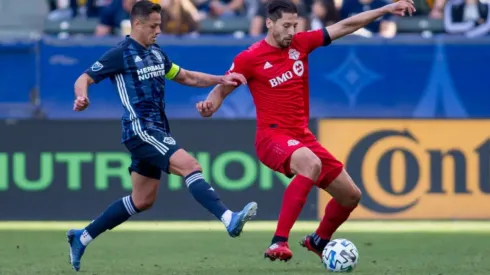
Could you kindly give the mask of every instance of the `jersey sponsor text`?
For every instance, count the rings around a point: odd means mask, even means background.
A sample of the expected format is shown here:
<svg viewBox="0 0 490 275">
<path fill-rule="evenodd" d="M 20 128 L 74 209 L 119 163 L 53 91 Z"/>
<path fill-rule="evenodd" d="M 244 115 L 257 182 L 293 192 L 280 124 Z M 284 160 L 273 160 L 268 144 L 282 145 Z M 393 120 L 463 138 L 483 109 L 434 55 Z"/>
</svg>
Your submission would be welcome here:
<svg viewBox="0 0 490 275">
<path fill-rule="evenodd" d="M 165 76 L 165 66 L 164 64 L 160 64 L 158 65 L 148 66 L 141 69 L 137 70 L 138 77 L 140 81 L 142 81 L 147 80 L 151 78 Z"/>
</svg>

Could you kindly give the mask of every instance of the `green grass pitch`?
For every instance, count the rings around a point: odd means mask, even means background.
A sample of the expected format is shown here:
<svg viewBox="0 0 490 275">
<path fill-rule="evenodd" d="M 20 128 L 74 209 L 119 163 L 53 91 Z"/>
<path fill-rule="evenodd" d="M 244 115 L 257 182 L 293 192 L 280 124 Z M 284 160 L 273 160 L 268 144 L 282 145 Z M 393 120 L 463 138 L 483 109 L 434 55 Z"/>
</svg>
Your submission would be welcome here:
<svg viewBox="0 0 490 275">
<path fill-rule="evenodd" d="M 302 236 L 316 227 L 316 223 L 300 222 L 296 224 L 291 237 L 290 244 L 295 254 L 290 263 L 272 262 L 263 258 L 263 252 L 269 243 L 275 224 L 268 222 L 252 222 L 246 226 L 242 237 L 235 239 L 229 238 L 220 223 L 216 222 L 131 222 L 101 236 L 87 248 L 79 274 L 90 275 L 164 275 L 168 274 L 231 275 L 292 274 L 305 275 L 326 273 L 317 256 L 304 250 L 297 243 Z M 354 242 L 360 251 L 359 267 L 351 274 L 368 275 L 490 275 L 490 222 L 347 222 L 334 237 L 346 238 Z M 75 274 L 68 263 L 68 248 L 66 243 L 65 230 L 73 226 L 80 227 L 87 223 L 35 222 L 0 222 L 0 275 L 44 275 Z"/>
</svg>

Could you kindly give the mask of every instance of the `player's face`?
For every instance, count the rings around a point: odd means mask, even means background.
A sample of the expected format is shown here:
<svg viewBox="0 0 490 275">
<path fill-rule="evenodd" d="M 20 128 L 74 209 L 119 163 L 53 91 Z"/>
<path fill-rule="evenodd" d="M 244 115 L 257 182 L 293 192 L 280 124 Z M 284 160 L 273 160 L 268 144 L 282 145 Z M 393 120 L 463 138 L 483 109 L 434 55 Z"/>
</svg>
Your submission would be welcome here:
<svg viewBox="0 0 490 275">
<path fill-rule="evenodd" d="M 283 48 L 286 48 L 290 46 L 293 37 L 296 32 L 296 28 L 298 24 L 298 17 L 296 13 L 283 13 L 281 18 L 280 18 L 274 22 L 268 19 L 267 26 L 272 35 L 279 46 Z"/>
<path fill-rule="evenodd" d="M 135 27 L 141 37 L 146 45 L 151 45 L 155 43 L 156 43 L 156 39 L 157 37 L 161 32 L 161 27 L 160 29 L 161 21 L 161 15 L 155 12 L 150 14 L 147 18 L 138 22 Z"/>
</svg>

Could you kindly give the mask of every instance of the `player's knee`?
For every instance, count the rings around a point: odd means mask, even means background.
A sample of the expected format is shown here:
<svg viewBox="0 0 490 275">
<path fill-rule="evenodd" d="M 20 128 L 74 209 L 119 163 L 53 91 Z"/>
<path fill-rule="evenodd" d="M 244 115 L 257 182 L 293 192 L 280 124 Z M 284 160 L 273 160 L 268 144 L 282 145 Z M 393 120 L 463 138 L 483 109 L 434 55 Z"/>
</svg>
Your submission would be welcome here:
<svg viewBox="0 0 490 275">
<path fill-rule="evenodd" d="M 140 211 L 142 211 L 150 209 L 153 205 L 156 200 L 157 193 L 155 189 L 155 192 L 134 192 L 134 189 L 133 191 L 132 197 L 135 207 Z"/>
<path fill-rule="evenodd" d="M 357 206 L 361 200 L 362 194 L 361 190 L 356 186 L 354 186 L 352 194 L 350 196 L 349 202 L 350 206 Z"/>
<path fill-rule="evenodd" d="M 202 169 L 200 165 L 197 161 L 198 160 L 191 160 L 186 166 L 182 167 L 182 169 L 180 175 L 185 176 L 186 176 L 194 172 L 198 171 L 202 171 Z"/>
<path fill-rule="evenodd" d="M 197 161 L 198 160 L 194 160 L 190 167 L 190 170 L 195 171 L 202 171 L 202 167 L 201 166 Z"/>
<path fill-rule="evenodd" d="M 306 148 L 300 148 L 293 153 L 291 160 L 291 168 L 294 173 L 302 175 L 316 181 L 320 175 L 322 166 L 321 160 L 310 150 Z"/>
<path fill-rule="evenodd" d="M 199 163 L 196 159 L 183 150 L 179 150 L 171 157 L 170 162 L 170 167 L 169 169 L 171 173 L 177 175 L 182 176 L 186 176 L 196 171 L 202 171 L 201 165 Z"/>
<path fill-rule="evenodd" d="M 137 200 L 134 200 L 135 207 L 140 211 L 144 211 L 150 209 L 153 205 L 155 201 L 155 198 L 147 197 L 145 198 L 141 198 Z"/>
<path fill-rule="evenodd" d="M 192 173 L 196 171 L 202 171 L 202 167 L 201 166 L 196 159 L 192 159 L 186 167 L 185 166 L 184 173 L 182 174 L 186 175 Z"/>
<path fill-rule="evenodd" d="M 341 200 L 340 204 L 346 207 L 354 207 L 358 205 L 361 199 L 362 193 L 360 189 L 356 186 L 354 185 L 345 195 Z"/>
</svg>

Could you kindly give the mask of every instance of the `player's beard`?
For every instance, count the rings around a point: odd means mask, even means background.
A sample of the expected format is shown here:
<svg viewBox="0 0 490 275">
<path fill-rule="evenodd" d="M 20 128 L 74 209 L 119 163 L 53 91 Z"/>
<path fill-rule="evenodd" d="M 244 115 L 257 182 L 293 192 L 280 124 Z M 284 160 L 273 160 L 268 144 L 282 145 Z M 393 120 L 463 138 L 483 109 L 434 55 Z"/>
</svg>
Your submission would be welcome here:
<svg viewBox="0 0 490 275">
<path fill-rule="evenodd" d="M 288 48 L 290 45 L 292 40 L 290 39 L 284 39 L 283 38 L 281 47 L 286 48 Z"/>
<path fill-rule="evenodd" d="M 282 37 L 280 33 L 273 33 L 273 36 L 276 42 L 281 48 L 285 48 L 289 47 L 291 43 L 291 39 L 288 40 L 286 37 Z"/>
</svg>

